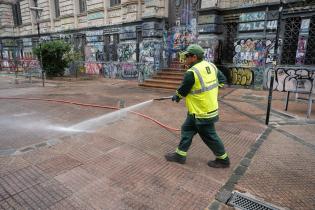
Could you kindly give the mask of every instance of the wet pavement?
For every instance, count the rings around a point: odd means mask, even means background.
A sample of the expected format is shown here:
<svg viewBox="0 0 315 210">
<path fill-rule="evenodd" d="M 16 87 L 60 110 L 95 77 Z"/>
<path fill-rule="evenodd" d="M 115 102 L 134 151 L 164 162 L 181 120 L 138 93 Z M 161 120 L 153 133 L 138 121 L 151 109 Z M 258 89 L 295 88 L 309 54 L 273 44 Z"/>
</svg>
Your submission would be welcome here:
<svg viewBox="0 0 315 210">
<path fill-rule="evenodd" d="M 206 162 L 214 157 L 198 136 L 195 137 L 184 166 L 164 161 L 164 154 L 175 150 L 179 140 L 179 132 L 167 129 L 149 119 L 134 113 L 118 111 L 109 108 L 129 107 L 134 106 L 133 110 L 158 121 L 167 127 L 179 128 L 185 118 L 186 111 L 183 100 L 178 104 L 167 101 L 150 101 L 151 99 L 173 95 L 172 91 L 138 87 L 135 81 L 112 80 L 106 79 L 59 81 L 46 81 L 46 87 L 41 87 L 41 81 L 35 81 L 31 84 L 22 78 L 17 84 L 11 76 L 1 76 L 0 81 L 0 205 L 2 209 L 164 209 L 229 209 L 228 202 L 233 192 L 237 191 L 279 207 L 291 209 L 315 209 L 315 150 L 315 106 L 310 120 L 305 118 L 307 106 L 305 101 L 290 101 L 288 113 L 283 111 L 285 94 L 274 91 L 270 127 L 264 125 L 267 100 L 267 91 L 233 88 L 220 89 L 220 121 L 216 124 L 217 130 L 222 139 L 231 158 L 231 167 L 227 169 L 212 169 L 207 166 Z M 52 99 L 60 101 L 26 100 L 31 98 Z M 81 103 L 81 105 L 63 103 L 59 100 Z M 107 107 L 86 106 L 87 104 Z M 18 96 L 24 99 L 11 99 Z M 148 102 L 140 106 L 136 105 L 143 102 Z"/>
</svg>

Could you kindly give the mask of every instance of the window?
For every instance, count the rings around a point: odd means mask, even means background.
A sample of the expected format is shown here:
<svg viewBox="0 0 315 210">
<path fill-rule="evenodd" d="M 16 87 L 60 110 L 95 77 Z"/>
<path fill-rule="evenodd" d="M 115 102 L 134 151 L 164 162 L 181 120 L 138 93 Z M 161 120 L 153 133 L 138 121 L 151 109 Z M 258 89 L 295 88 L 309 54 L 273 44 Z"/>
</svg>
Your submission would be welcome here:
<svg viewBox="0 0 315 210">
<path fill-rule="evenodd" d="M 81 13 L 85 13 L 87 9 L 86 4 L 86 0 L 79 0 L 79 12 Z"/>
<path fill-rule="evenodd" d="M 54 0 L 54 5 L 55 3 L 54 7 L 55 5 L 55 16 L 56 18 L 60 16 L 59 0 Z"/>
<path fill-rule="evenodd" d="M 21 15 L 20 2 L 18 2 L 12 5 L 12 7 L 13 19 L 15 27 L 16 26 L 18 26 L 22 24 L 22 19 Z"/>
<path fill-rule="evenodd" d="M 121 0 L 110 0 L 110 7 L 112 7 L 120 4 L 121 2 Z"/>
<path fill-rule="evenodd" d="M 285 29 L 284 33 L 282 51 L 281 60 L 281 64 L 289 64 L 294 65 L 296 60 L 296 54 L 298 45 L 298 41 L 299 33 L 301 25 L 301 18 L 299 17 L 290 17 L 292 18 L 287 18 L 285 21 Z"/>
<path fill-rule="evenodd" d="M 37 0 L 34 0 L 34 6 L 37 7 L 38 7 L 38 3 Z"/>
</svg>

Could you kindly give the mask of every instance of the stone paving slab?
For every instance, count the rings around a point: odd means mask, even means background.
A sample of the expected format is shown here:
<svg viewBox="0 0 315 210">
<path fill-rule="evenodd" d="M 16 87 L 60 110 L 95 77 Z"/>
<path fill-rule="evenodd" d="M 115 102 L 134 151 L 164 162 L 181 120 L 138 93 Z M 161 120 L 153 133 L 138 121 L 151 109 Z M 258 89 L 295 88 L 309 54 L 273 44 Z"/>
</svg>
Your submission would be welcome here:
<svg viewBox="0 0 315 210">
<path fill-rule="evenodd" d="M 306 142 L 315 146 L 315 142 L 314 137 L 315 139 L 314 132 L 314 126 L 312 125 L 301 125 L 297 127 L 298 126 L 290 125 L 283 125 L 285 126 L 281 126 L 281 130 L 283 130 L 287 132 L 292 133 L 292 134 Z"/>
<path fill-rule="evenodd" d="M 243 176 L 238 176 L 240 181 L 234 189 L 249 192 L 281 206 L 300 207 L 309 207 L 313 201 L 309 196 L 313 194 L 312 185 L 306 185 L 305 181 L 313 182 L 313 167 L 308 168 L 308 175 L 302 174 L 303 167 L 308 161 L 314 165 L 312 141 L 312 127 L 291 130 L 290 127 L 278 127 L 270 135 L 273 140 L 267 140 L 256 145 L 257 141 L 266 128 L 263 118 L 266 100 L 266 92 L 243 89 L 226 88 L 221 90 L 220 121 L 216 124 L 218 132 L 224 142 L 231 157 L 232 164 L 230 169 L 210 169 L 206 164 L 208 160 L 215 158 L 202 142 L 199 136 L 195 137 L 188 155 L 187 164 L 181 165 L 166 162 L 163 155 L 175 149 L 179 140 L 179 132 L 170 131 L 145 118 L 129 113 L 114 121 L 104 123 L 93 128 L 93 133 L 52 133 L 53 144 L 45 144 L 45 135 L 41 135 L 29 133 L 24 135 L 25 139 L 18 139 L 21 145 L 26 145 L 35 139 L 38 143 L 29 150 L 11 155 L 1 155 L 0 160 L 0 207 L 7 209 L 14 207 L 18 209 L 187 209 L 203 209 L 213 202 L 219 190 L 227 184 L 235 174 L 240 172 L 240 164 L 244 164 L 244 157 L 254 157 L 253 161 L 248 161 L 248 169 Z M 32 91 L 22 87 L 20 92 L 12 90 L 5 92 L 7 86 L 0 90 L 0 94 L 11 96 L 41 97 L 58 99 L 63 98 L 94 104 L 119 106 L 122 101 L 126 107 L 156 98 L 172 95 L 170 91 L 139 88 L 134 81 L 126 81 L 101 79 L 96 81 L 56 82 L 44 89 Z M 29 112 L 34 108 L 46 113 L 31 119 L 49 118 L 51 122 L 69 125 L 111 112 L 112 110 L 82 107 L 63 104 L 45 104 L 37 102 L 17 102 L 11 107 L 6 102 L 0 102 L 13 113 L 23 105 Z M 153 118 L 170 127 L 179 128 L 184 120 L 186 111 L 183 100 L 177 104 L 170 101 L 159 102 L 155 101 L 135 110 Z M 218 201 L 216 209 L 231 209 Z M 283 99 L 281 93 L 275 93 L 275 101 Z M 282 192 L 281 189 L 289 190 L 290 185 L 292 193 Z M 286 173 L 283 180 L 279 181 L 281 173 Z M 287 120 L 284 116 L 275 115 L 282 120 Z M 251 153 L 254 145 L 257 156 Z M 300 185 L 296 192 L 292 190 L 296 185 Z M 280 153 L 293 157 L 293 161 Z M 303 177 L 303 179 L 293 178 L 295 175 Z M 294 199 L 295 193 L 302 195 Z M 292 141 L 290 133 L 295 137 Z M 287 174 L 291 168 L 295 169 Z M 274 197 L 272 193 L 279 193 Z M 1 144 L 7 146 L 8 142 Z M 274 191 L 273 186 L 278 188 Z"/>
<path fill-rule="evenodd" d="M 307 101 L 303 100 L 295 100 L 295 94 L 290 95 L 289 107 L 287 112 L 284 110 L 285 106 L 285 99 L 287 94 L 284 92 L 273 91 L 272 102 L 272 109 L 294 116 L 301 118 L 306 118 L 307 105 Z M 267 109 L 268 91 L 260 91 L 248 89 L 234 89 L 232 93 L 223 98 L 233 103 L 253 102 L 262 105 L 259 107 L 263 110 Z M 310 119 L 315 119 L 315 103 L 313 103 L 312 107 L 313 113 L 312 111 Z M 251 109 L 252 105 L 245 106 L 238 106 L 241 108 L 247 107 Z"/>
<path fill-rule="evenodd" d="M 274 204 L 291 209 L 315 209 L 315 203 L 314 193 L 315 185 L 315 165 L 314 150 L 303 145 L 295 141 L 276 131 L 274 131 L 260 148 L 254 158 L 248 170 L 237 185 L 236 188 L 241 191 L 245 191 Z"/>
<path fill-rule="evenodd" d="M 292 100 L 289 105 L 292 109 L 287 112 L 283 112 L 285 93 L 275 92 L 270 119 L 270 123 L 276 125 L 268 128 L 273 132 L 267 133 L 260 137 L 245 156 L 250 158 L 243 158 L 240 167 L 236 168 L 226 184 L 218 191 L 223 193 L 224 189 L 236 190 L 244 193 L 248 193 L 259 200 L 281 207 L 292 209 L 315 209 L 315 202 L 313 195 L 315 192 L 314 183 L 315 171 L 313 168 L 315 159 L 314 152 L 314 139 L 315 134 L 314 130 L 313 113 L 310 120 L 305 118 L 306 102 Z M 235 90 L 233 93 L 224 97 L 223 102 L 229 105 L 254 120 L 263 123 L 265 122 L 264 110 L 266 110 L 267 92 L 250 90 Z M 216 198 L 220 201 L 214 201 L 209 205 L 208 209 L 228 209 L 232 208 L 222 203 L 225 198 L 218 193 Z M 262 99 L 253 100 L 253 96 L 258 97 Z"/>
</svg>

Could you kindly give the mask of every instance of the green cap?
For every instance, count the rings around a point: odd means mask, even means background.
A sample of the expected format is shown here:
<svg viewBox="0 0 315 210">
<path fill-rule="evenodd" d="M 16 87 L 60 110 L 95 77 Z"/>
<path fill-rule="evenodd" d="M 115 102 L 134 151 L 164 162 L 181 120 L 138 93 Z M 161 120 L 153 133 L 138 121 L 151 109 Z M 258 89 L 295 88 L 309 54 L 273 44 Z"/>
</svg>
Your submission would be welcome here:
<svg viewBox="0 0 315 210">
<path fill-rule="evenodd" d="M 204 50 L 200 45 L 196 44 L 191 44 L 191 46 L 190 44 L 184 52 L 184 55 L 191 54 L 196 55 L 200 57 L 204 55 Z"/>
</svg>

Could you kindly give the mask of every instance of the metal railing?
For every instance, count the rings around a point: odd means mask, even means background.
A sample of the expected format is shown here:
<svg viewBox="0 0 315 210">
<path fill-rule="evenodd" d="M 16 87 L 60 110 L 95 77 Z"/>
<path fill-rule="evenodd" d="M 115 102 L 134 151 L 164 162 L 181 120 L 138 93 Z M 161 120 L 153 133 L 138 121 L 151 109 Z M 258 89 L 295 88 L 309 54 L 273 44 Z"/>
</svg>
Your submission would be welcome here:
<svg viewBox="0 0 315 210">
<path fill-rule="evenodd" d="M 13 74 L 15 74 L 15 76 L 24 76 L 31 79 L 31 77 L 36 77 L 40 78 L 41 76 L 41 68 L 38 60 L 33 58 L 26 58 L 22 59 L 1 59 L 0 62 L 0 73 Z"/>
<path fill-rule="evenodd" d="M 147 62 L 143 63 L 135 62 L 120 62 L 112 61 L 114 62 L 92 61 L 76 61 L 71 63 L 68 69 L 66 70 L 65 75 L 76 76 L 74 77 L 87 76 L 99 76 L 107 78 L 126 79 L 130 80 L 131 79 L 137 80 L 141 82 L 153 75 L 155 72 L 159 70 L 161 66 L 156 63 Z"/>
</svg>

